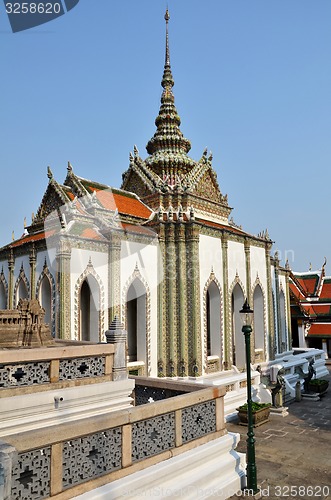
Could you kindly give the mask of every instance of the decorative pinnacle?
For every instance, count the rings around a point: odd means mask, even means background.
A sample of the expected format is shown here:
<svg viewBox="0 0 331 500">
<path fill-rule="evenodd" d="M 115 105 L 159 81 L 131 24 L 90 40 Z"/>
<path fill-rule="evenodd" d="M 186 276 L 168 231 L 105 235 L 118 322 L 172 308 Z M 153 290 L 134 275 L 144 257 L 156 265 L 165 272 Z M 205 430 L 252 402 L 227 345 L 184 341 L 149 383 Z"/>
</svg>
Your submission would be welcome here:
<svg viewBox="0 0 331 500">
<path fill-rule="evenodd" d="M 170 58 L 169 43 L 168 24 L 170 17 L 168 9 L 167 8 L 164 18 L 166 22 L 166 47 L 165 62 L 165 66 L 169 66 L 170 68 Z"/>
<path fill-rule="evenodd" d="M 172 89 L 174 85 L 174 81 L 171 69 L 170 58 L 168 24 L 170 17 L 168 9 L 167 9 L 164 17 L 166 22 L 166 44 L 164 69 L 161 84 L 164 89 L 162 93 L 160 110 L 155 122 L 157 130 L 153 137 L 148 143 L 146 147 L 147 151 L 151 156 L 154 153 L 179 153 L 183 155 L 187 154 L 191 147 L 190 143 L 183 135 L 179 127 L 181 122 L 175 105 L 175 101 Z"/>
<path fill-rule="evenodd" d="M 174 82 L 171 70 L 170 61 L 169 39 L 168 24 L 170 17 L 168 9 L 167 9 L 164 17 L 166 21 L 166 42 L 165 61 L 163 77 L 161 84 L 164 89 L 169 89 L 171 92 L 171 88 L 174 86 Z"/>
</svg>

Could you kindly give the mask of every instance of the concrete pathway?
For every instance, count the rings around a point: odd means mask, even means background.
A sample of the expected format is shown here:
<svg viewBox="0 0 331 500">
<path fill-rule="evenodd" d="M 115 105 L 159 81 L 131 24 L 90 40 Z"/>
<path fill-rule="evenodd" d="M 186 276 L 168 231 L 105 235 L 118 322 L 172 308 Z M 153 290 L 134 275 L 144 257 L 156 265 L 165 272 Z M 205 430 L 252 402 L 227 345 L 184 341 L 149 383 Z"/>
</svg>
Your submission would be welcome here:
<svg viewBox="0 0 331 500">
<path fill-rule="evenodd" d="M 319 402 L 304 399 L 300 402 L 294 402 L 288 406 L 289 415 L 285 417 L 271 416 L 269 422 L 254 429 L 256 442 L 255 446 L 258 484 L 262 491 L 255 498 L 276 499 L 282 498 L 312 499 L 331 500 L 331 374 L 327 378 L 330 383 L 328 391 Z M 242 437 L 236 451 L 245 453 L 246 449 L 247 428 L 231 422 L 227 424 L 227 429 L 232 432 L 239 432 Z M 230 499 L 244 497 L 244 493 L 239 493 Z"/>
</svg>

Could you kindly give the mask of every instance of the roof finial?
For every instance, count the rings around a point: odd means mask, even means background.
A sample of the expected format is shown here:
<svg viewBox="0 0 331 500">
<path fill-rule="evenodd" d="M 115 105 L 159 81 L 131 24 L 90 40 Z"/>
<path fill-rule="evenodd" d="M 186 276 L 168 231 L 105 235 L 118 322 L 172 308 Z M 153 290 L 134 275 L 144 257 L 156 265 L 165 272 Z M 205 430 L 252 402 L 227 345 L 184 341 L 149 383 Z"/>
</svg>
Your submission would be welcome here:
<svg viewBox="0 0 331 500">
<path fill-rule="evenodd" d="M 174 85 L 174 82 L 173 77 L 171 71 L 170 59 L 169 40 L 168 24 L 170 17 L 168 9 L 167 9 L 164 17 L 166 22 L 166 42 L 165 61 L 163 78 L 161 84 L 164 89 L 168 89 L 168 91 L 171 91 L 171 89 Z"/>
<path fill-rule="evenodd" d="M 166 48 L 165 61 L 165 65 L 170 67 L 170 58 L 169 43 L 168 24 L 170 17 L 169 12 L 167 7 L 166 12 L 164 18 L 166 22 Z"/>
<path fill-rule="evenodd" d="M 164 89 L 162 93 L 160 110 L 155 122 L 157 130 L 153 137 L 148 143 L 146 147 L 147 151 L 151 156 L 153 153 L 174 154 L 179 154 L 182 161 L 183 156 L 187 154 L 191 147 L 190 143 L 183 135 L 179 127 L 181 122 L 175 105 L 175 101 L 172 89 L 174 85 L 174 81 L 171 69 L 170 60 L 169 41 L 168 24 L 170 16 L 167 8 L 164 18 L 166 22 L 166 44 L 164 69 L 161 84 Z M 158 168 L 160 164 L 160 158 L 158 158 Z"/>
</svg>

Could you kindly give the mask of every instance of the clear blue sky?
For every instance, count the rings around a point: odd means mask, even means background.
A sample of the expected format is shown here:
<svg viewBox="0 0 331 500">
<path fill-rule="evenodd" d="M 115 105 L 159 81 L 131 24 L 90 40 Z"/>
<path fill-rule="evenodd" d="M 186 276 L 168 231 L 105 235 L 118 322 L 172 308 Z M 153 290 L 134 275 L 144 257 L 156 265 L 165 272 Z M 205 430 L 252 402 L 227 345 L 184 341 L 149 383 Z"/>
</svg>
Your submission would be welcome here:
<svg viewBox="0 0 331 500">
<path fill-rule="evenodd" d="M 192 144 L 191 156 L 198 161 L 205 147 L 213 151 L 213 163 L 223 195 L 227 192 L 235 221 L 253 235 L 266 228 L 283 258 L 287 251 L 292 270 L 306 271 L 311 261 L 314 269 L 320 268 L 325 255 L 331 267 L 330 196 L 331 178 L 331 65 L 331 0 L 169 0 L 170 20 L 170 48 L 176 103 L 182 122 L 181 129 Z M 158 112 L 164 59 L 165 32 L 164 19 L 166 0 L 82 0 L 72 11 L 54 21 L 28 31 L 12 34 L 2 1 L 0 5 L 1 77 L 0 161 L 1 167 L 1 216 L 0 246 L 10 242 L 13 229 L 17 238 L 23 231 L 23 219 L 31 220 L 31 213 L 37 210 L 47 185 L 46 167 L 50 165 L 57 180 L 63 183 L 68 159 L 78 175 L 119 187 L 122 173 L 128 166 L 128 155 L 136 143 L 142 157 L 146 157 L 145 145 L 155 130 L 154 120 Z"/>
</svg>

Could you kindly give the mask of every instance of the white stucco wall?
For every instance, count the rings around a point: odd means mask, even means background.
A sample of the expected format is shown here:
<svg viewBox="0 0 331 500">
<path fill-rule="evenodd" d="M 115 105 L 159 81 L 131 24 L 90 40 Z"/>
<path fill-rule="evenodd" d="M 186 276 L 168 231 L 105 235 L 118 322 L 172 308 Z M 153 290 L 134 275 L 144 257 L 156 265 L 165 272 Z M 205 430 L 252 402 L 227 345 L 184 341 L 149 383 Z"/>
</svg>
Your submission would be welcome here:
<svg viewBox="0 0 331 500">
<path fill-rule="evenodd" d="M 247 293 L 246 286 L 246 264 L 245 257 L 244 244 L 238 242 L 230 241 L 228 243 L 228 281 L 230 288 L 235 279 L 237 274 L 238 274 L 240 280 L 245 288 L 244 293 L 245 294 Z"/>
<path fill-rule="evenodd" d="M 223 259 L 221 243 L 221 239 L 208 236 L 204 235 L 200 235 L 199 242 L 199 250 L 200 272 L 200 289 L 202 293 L 205 285 L 209 278 L 212 271 L 213 270 L 215 277 L 223 287 Z"/>
<path fill-rule="evenodd" d="M 250 256 L 251 278 L 251 285 L 253 286 L 258 276 L 260 282 L 265 292 L 267 289 L 267 274 L 266 259 L 265 250 L 266 249 L 254 246 L 250 246 Z"/>
</svg>

